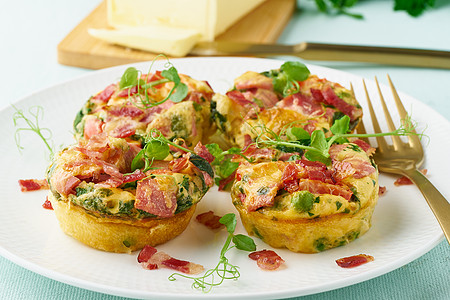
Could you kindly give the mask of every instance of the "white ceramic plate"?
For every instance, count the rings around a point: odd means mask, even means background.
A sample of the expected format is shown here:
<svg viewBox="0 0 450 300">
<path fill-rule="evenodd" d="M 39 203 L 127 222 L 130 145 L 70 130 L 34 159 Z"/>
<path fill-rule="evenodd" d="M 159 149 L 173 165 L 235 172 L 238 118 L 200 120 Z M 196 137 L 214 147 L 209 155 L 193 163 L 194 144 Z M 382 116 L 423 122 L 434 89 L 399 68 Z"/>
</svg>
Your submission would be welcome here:
<svg viewBox="0 0 450 300">
<path fill-rule="evenodd" d="M 47 191 L 21 193 L 16 180 L 28 178 L 44 178 L 48 162 L 45 146 L 33 133 L 22 133 L 22 143 L 25 147 L 21 155 L 16 148 L 12 118 L 13 108 L 8 108 L 0 112 L 0 134 L 3 138 L 0 148 L 1 181 L 0 186 L 0 254 L 25 268 L 61 282 L 96 291 L 115 295 L 142 298 L 156 297 L 160 299 L 181 298 L 242 298 L 251 299 L 280 298 L 312 294 L 351 285 L 389 272 L 421 256 L 434 247 L 442 238 L 443 234 L 419 191 L 413 186 L 394 187 L 394 176 L 380 175 L 380 185 L 387 187 L 387 193 L 380 198 L 373 219 L 373 227 L 367 234 L 348 245 L 317 254 L 299 254 L 280 249 L 275 251 L 286 261 L 286 268 L 273 272 L 260 270 L 254 261 L 247 258 L 247 253 L 234 249 L 227 254 L 232 263 L 240 266 L 241 276 L 238 281 L 228 281 L 206 294 L 191 288 L 191 282 L 182 278 L 173 283 L 166 278 L 173 272 L 163 269 L 152 271 L 144 270 L 136 261 L 136 255 L 106 253 L 89 248 L 62 233 L 53 212 L 42 208 Z M 41 105 L 46 112 L 40 126 L 51 129 L 55 144 L 72 144 L 72 120 L 88 97 L 120 78 L 127 66 L 121 66 L 92 73 L 33 94 L 16 103 L 17 107 L 25 110 L 34 105 Z M 442 167 L 441 157 L 446 157 L 450 144 L 450 123 L 426 105 L 404 94 L 400 95 L 406 107 L 411 109 L 413 118 L 419 122 L 419 128 L 427 127 L 426 134 L 430 137 L 425 142 L 429 177 L 448 198 L 450 191 L 447 181 L 447 168 Z M 172 61 L 178 70 L 197 79 L 207 80 L 217 92 L 225 92 L 232 84 L 234 78 L 247 70 L 262 71 L 279 67 L 282 62 L 278 60 L 239 58 L 191 58 Z M 225 231 L 214 233 L 193 220 L 182 235 L 158 248 L 177 258 L 199 263 L 208 268 L 215 266 L 226 235 Z M 346 86 L 352 82 L 359 101 L 366 108 L 361 78 L 335 70 L 309 65 L 311 72 Z M 212 189 L 198 206 L 197 212 L 212 210 L 217 214 L 235 212 L 228 194 Z M 335 259 L 360 253 L 370 254 L 376 259 L 372 262 L 350 270 L 337 267 Z M 150 63 L 142 63 L 133 65 L 144 72 L 148 70 Z M 366 80 L 371 94 L 377 95 L 373 82 Z M 258 249 L 270 248 L 256 238 Z M 390 91 L 383 85 L 383 93 L 390 99 Z M 245 233 L 242 226 L 238 225 L 237 232 Z M 161 68 L 159 61 L 154 67 Z"/>
</svg>

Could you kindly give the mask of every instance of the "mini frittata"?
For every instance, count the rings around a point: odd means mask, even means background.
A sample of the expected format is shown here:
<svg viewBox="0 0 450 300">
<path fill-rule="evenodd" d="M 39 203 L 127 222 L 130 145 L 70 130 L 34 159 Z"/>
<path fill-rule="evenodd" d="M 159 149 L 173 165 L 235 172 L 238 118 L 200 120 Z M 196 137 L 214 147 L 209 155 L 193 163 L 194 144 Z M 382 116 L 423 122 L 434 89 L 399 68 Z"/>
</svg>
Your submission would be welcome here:
<svg viewBox="0 0 450 300">
<path fill-rule="evenodd" d="M 177 158 L 170 154 L 167 161 L 153 161 L 151 167 L 146 171 L 131 168 L 133 160 L 142 149 L 138 146 L 122 138 L 113 138 L 103 133 L 94 136 L 88 141 L 82 140 L 76 145 L 65 149 L 56 155 L 48 169 L 47 179 L 49 183 L 50 191 L 49 197 L 63 231 L 89 246 L 102 250 L 114 252 L 128 252 L 140 249 L 146 245 L 156 245 L 167 241 L 180 234 L 187 226 L 194 212 L 196 204 L 200 201 L 212 184 L 211 175 L 198 168 L 192 161 L 203 159 L 193 153 L 174 153 Z"/>
<path fill-rule="evenodd" d="M 212 89 L 206 81 L 200 81 L 183 74 L 179 74 L 180 82 L 186 86 L 187 90 L 186 96 L 177 103 L 167 99 L 175 83 L 162 76 L 162 72 L 158 71 L 154 73 L 140 75 L 139 82 L 127 88 L 121 87 L 120 82 L 109 85 L 104 90 L 93 96 L 87 101 L 77 115 L 74 122 L 75 136 L 77 140 L 90 138 L 100 133 L 106 133 L 108 136 L 141 142 L 151 129 L 157 129 L 169 139 L 183 138 L 188 146 L 194 146 L 203 139 L 203 135 L 208 135 L 207 129 L 211 128 L 210 113 L 210 103 L 213 93 Z M 145 85 L 153 84 L 150 88 Z"/>
<path fill-rule="evenodd" d="M 232 200 L 240 215 L 247 232 L 260 238 L 266 243 L 274 247 L 285 247 L 294 252 L 314 253 L 346 244 L 367 232 L 370 226 L 371 217 L 378 198 L 378 171 L 366 152 L 358 144 L 347 143 L 332 145 L 329 151 L 332 163 L 328 166 L 320 162 L 302 159 L 290 161 L 270 161 L 255 163 L 241 163 L 236 173 L 236 180 L 231 189 Z M 370 155 L 374 149 L 367 149 Z"/>
<path fill-rule="evenodd" d="M 215 94 L 211 103 L 211 116 L 215 122 L 218 131 L 211 138 L 217 142 L 221 142 L 224 147 L 231 146 L 243 147 L 255 141 L 258 127 L 265 126 L 277 134 L 289 126 L 299 126 L 311 133 L 317 129 L 323 130 L 327 136 L 331 134 L 329 130 L 334 121 L 345 115 L 350 116 L 350 129 L 356 128 L 362 117 L 362 110 L 351 91 L 338 84 L 316 76 L 306 73 L 306 78 L 300 81 L 293 80 L 292 88 L 286 89 L 290 86 L 279 78 L 284 78 L 283 68 L 260 73 L 249 71 L 236 78 L 234 82 L 234 87 L 225 94 Z"/>
</svg>

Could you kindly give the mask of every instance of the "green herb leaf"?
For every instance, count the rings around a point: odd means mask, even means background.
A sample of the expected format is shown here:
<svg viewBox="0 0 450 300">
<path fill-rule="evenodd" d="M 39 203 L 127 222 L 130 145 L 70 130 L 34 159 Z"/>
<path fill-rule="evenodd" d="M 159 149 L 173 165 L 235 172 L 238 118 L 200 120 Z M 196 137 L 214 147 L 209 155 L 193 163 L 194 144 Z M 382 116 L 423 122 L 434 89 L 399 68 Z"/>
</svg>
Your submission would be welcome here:
<svg viewBox="0 0 450 300">
<path fill-rule="evenodd" d="M 138 84 L 139 71 L 136 68 L 132 67 L 128 67 L 122 76 L 120 81 L 119 83 L 119 87 L 121 90 L 135 86 Z"/>
<path fill-rule="evenodd" d="M 214 164 L 219 162 L 223 160 L 224 158 L 223 150 L 220 147 L 217 143 L 214 143 L 210 144 L 206 144 L 205 146 L 211 154 L 215 157 L 215 161 L 212 163 Z"/>
<path fill-rule="evenodd" d="M 219 164 L 216 169 L 219 174 L 218 175 L 222 178 L 228 178 L 239 166 L 239 162 L 233 162 L 229 159 L 226 159 Z"/>
<path fill-rule="evenodd" d="M 183 100 L 184 100 L 188 93 L 188 89 L 187 85 L 183 83 L 179 83 L 175 89 L 175 90 L 171 95 L 169 98 L 172 102 L 177 103 L 182 101 Z"/>
<path fill-rule="evenodd" d="M 330 128 L 331 132 L 336 135 L 337 134 L 346 134 L 349 130 L 350 123 L 350 119 L 349 116 L 345 115 L 339 119 L 335 120 L 333 124 Z"/>
<path fill-rule="evenodd" d="M 410 16 L 416 17 L 423 13 L 425 10 L 435 5 L 435 0 L 417 0 L 413 1 L 409 0 L 395 0 L 394 10 L 398 11 L 399 10 L 403 10 L 407 12 Z"/>
<path fill-rule="evenodd" d="M 286 135 L 290 141 L 305 140 L 309 140 L 311 137 L 309 133 L 304 129 L 300 127 L 291 127 L 286 130 Z"/>
<path fill-rule="evenodd" d="M 227 230 L 230 234 L 232 234 L 234 233 L 237 222 L 236 217 L 234 213 L 229 213 L 225 215 L 218 221 L 222 224 L 226 226 Z"/>
<path fill-rule="evenodd" d="M 255 251 L 256 249 L 256 245 L 253 240 L 249 237 L 245 235 L 239 234 L 235 235 L 234 235 L 232 240 L 235 245 L 237 249 L 247 251 Z"/>
<path fill-rule="evenodd" d="M 280 66 L 280 71 L 282 72 L 286 75 L 287 79 L 287 80 L 294 81 L 303 81 L 305 80 L 309 77 L 310 73 L 309 69 L 304 64 L 297 61 L 289 61 Z"/>
<path fill-rule="evenodd" d="M 150 159 L 161 160 L 163 160 L 170 154 L 169 149 L 170 151 L 169 145 L 158 140 L 153 140 L 151 141 L 145 145 L 144 150 L 145 148 L 145 156 Z"/>
<path fill-rule="evenodd" d="M 203 158 L 195 154 L 191 154 L 190 158 L 189 159 L 192 164 L 202 171 L 206 172 L 207 174 L 211 176 L 211 178 L 214 178 L 214 172 L 210 164 Z"/>
</svg>

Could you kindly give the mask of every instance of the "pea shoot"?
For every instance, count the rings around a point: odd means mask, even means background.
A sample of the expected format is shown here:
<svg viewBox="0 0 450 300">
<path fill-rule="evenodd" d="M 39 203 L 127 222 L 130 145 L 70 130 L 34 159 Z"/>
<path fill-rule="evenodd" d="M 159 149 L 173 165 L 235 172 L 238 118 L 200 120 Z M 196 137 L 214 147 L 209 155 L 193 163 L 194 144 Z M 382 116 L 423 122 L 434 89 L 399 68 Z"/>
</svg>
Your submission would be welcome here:
<svg viewBox="0 0 450 300">
<path fill-rule="evenodd" d="M 143 109 L 150 108 L 162 104 L 168 100 L 170 100 L 175 103 L 181 102 L 188 94 L 188 86 L 182 82 L 177 70 L 167 58 L 166 68 L 161 73 L 161 79 L 152 81 L 148 81 L 150 76 L 150 72 L 155 61 L 159 57 L 164 55 L 158 55 L 152 63 L 147 74 L 146 79 L 142 79 L 141 72 L 136 69 L 137 68 L 131 67 L 127 68 L 121 78 L 119 85 L 120 90 L 128 90 L 128 97 L 136 107 Z M 165 98 L 159 101 L 155 102 L 150 98 L 149 91 L 150 90 L 154 91 L 155 87 L 161 84 L 167 83 L 172 82 L 173 86 Z M 136 99 L 131 96 L 131 89 L 137 87 Z"/>
<path fill-rule="evenodd" d="M 348 138 L 362 138 L 382 136 L 402 136 L 416 134 L 414 130 L 416 126 L 409 117 L 402 121 L 402 125 L 394 131 L 388 132 L 367 134 L 349 133 L 350 119 L 346 114 L 342 117 L 334 122 L 330 129 L 333 134 L 330 138 L 326 138 L 323 130 L 316 130 L 312 132 L 310 138 L 306 138 L 309 134 L 303 129 L 299 127 L 292 127 L 278 135 L 264 125 L 256 126 L 252 128 L 253 132 L 257 134 L 255 143 L 260 147 L 273 147 L 278 148 L 282 147 L 283 150 L 292 149 L 287 152 L 300 151 L 304 151 L 304 156 L 311 161 L 318 161 L 330 166 L 331 160 L 329 150 L 332 144 L 337 143 L 343 143 L 348 142 Z"/>
<path fill-rule="evenodd" d="M 39 120 L 43 118 L 43 108 L 40 106 L 33 106 L 29 108 L 28 112 L 32 117 L 27 117 L 23 111 L 12 105 L 15 110 L 13 117 L 14 126 L 17 127 L 20 121 L 25 121 L 27 127 L 20 127 L 16 129 L 15 135 L 15 139 L 16 145 L 19 151 L 25 148 L 21 144 L 20 134 L 24 131 L 31 131 L 37 134 L 44 143 L 50 154 L 50 158 L 54 156 L 53 144 L 51 140 L 52 136 L 50 129 L 40 127 Z"/>
<path fill-rule="evenodd" d="M 168 279 L 171 281 L 175 281 L 177 276 L 183 277 L 194 281 L 191 287 L 206 293 L 211 291 L 213 287 L 221 285 L 226 279 L 237 280 L 240 276 L 239 267 L 231 264 L 225 254 L 233 248 L 237 248 L 237 249 L 250 252 L 256 250 L 256 246 L 253 239 L 245 235 L 239 234 L 234 234 L 237 222 L 236 217 L 234 213 L 230 213 L 223 216 L 219 221 L 221 223 L 225 225 L 228 233 L 228 236 L 221 250 L 218 263 L 214 268 L 207 270 L 203 276 L 197 277 L 189 276 L 178 273 L 171 274 Z M 230 245 L 232 241 L 234 245 Z"/>
<path fill-rule="evenodd" d="M 279 70 L 273 70 L 261 73 L 264 75 L 272 79 L 274 90 L 280 94 L 284 97 L 294 94 L 299 92 L 300 87 L 298 82 L 306 80 L 309 77 L 310 73 L 309 69 L 303 64 L 299 62 L 293 61 L 289 61 L 282 64 Z"/>
</svg>

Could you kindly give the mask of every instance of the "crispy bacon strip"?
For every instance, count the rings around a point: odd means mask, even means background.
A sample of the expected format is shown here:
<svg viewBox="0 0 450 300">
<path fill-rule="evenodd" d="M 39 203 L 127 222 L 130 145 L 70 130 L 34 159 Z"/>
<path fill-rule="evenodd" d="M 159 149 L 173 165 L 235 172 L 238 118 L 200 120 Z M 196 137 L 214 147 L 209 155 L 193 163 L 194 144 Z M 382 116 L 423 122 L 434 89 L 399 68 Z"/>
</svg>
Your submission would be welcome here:
<svg viewBox="0 0 450 300">
<path fill-rule="evenodd" d="M 162 268 L 167 268 L 171 269 L 187 274 L 196 274 L 200 273 L 204 271 L 204 267 L 201 265 L 186 261 L 177 259 L 172 257 L 166 253 L 161 251 L 159 253 L 156 248 L 146 245 L 139 254 L 137 259 L 144 269 L 152 270 Z"/>
<path fill-rule="evenodd" d="M 202 213 L 196 216 L 196 220 L 200 223 L 213 230 L 221 228 L 225 226 L 221 223 L 219 221 L 221 217 L 216 215 L 215 215 L 213 211 L 207 211 L 209 212 Z"/>
<path fill-rule="evenodd" d="M 270 271 L 278 269 L 284 262 L 284 260 L 277 254 L 272 250 L 263 250 L 259 251 L 253 252 L 249 254 L 249 258 L 250 258 L 257 261 L 257 264 L 261 269 Z"/>
<path fill-rule="evenodd" d="M 44 203 L 42 205 L 43 208 L 46 209 L 53 210 L 52 204 L 51 203 L 48 199 L 48 197 L 46 197 L 46 199 Z"/>
<path fill-rule="evenodd" d="M 341 258 L 336 260 L 336 262 L 340 267 L 345 268 L 351 268 L 356 267 L 369 262 L 373 261 L 374 259 L 372 256 L 364 254 L 360 254 L 358 255 Z"/>
<path fill-rule="evenodd" d="M 413 184 L 411 180 L 405 176 L 403 176 L 399 178 L 394 182 L 394 185 L 398 186 L 405 185 L 411 185 Z M 424 169 L 419 171 L 424 175 L 428 174 L 427 173 L 427 169 Z"/>
<path fill-rule="evenodd" d="M 43 179 L 44 180 L 34 179 L 26 179 L 24 180 L 18 180 L 18 182 L 20 186 L 22 192 L 37 191 L 35 190 L 49 189 L 48 183 L 47 180 Z"/>
</svg>

